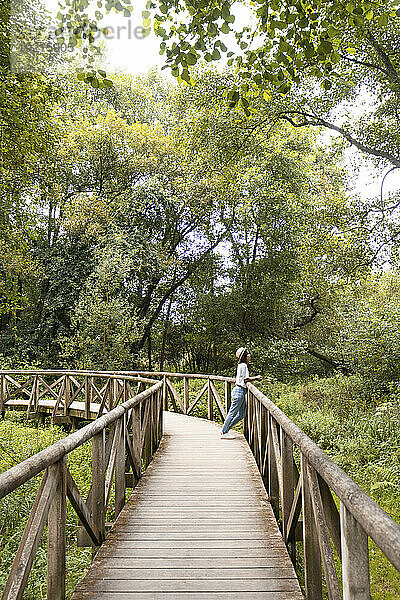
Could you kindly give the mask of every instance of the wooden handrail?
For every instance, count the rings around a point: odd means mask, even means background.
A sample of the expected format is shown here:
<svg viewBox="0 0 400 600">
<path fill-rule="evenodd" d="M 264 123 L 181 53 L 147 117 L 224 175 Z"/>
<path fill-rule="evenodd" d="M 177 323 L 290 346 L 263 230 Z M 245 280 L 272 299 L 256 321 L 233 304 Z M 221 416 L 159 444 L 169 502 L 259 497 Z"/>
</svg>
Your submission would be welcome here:
<svg viewBox="0 0 400 600">
<path fill-rule="evenodd" d="M 208 380 L 225 382 L 225 381 L 233 383 L 235 382 L 235 378 L 225 376 L 202 374 L 190 374 L 174 372 L 137 371 L 96 371 L 78 370 L 74 371 L 68 370 L 0 370 L 0 376 L 3 375 L 21 374 L 26 375 L 78 375 L 101 376 L 106 376 L 110 378 L 123 378 L 129 380 L 137 380 L 137 378 L 165 377 L 172 378 L 203 379 Z"/>
<path fill-rule="evenodd" d="M 7 495 L 24 483 L 80 446 L 113 423 L 129 410 L 140 404 L 163 386 L 159 381 L 158 383 L 137 395 L 133 398 L 119 405 L 111 411 L 70 435 L 62 439 L 31 457 L 9 469 L 0 475 L 0 499 Z"/>
<path fill-rule="evenodd" d="M 246 438 L 254 455 L 277 519 L 282 523 L 282 533 L 294 563 L 296 562 L 296 541 L 303 541 L 306 599 L 311 600 L 322 600 L 322 577 L 325 578 L 329 600 L 337 600 L 341 598 L 331 539 L 342 565 L 343 600 L 370 600 L 370 586 L 368 536 L 372 539 L 395 568 L 400 572 L 400 526 L 375 502 L 324 452 L 270 400 L 254 384 L 248 383 L 248 409 L 244 428 Z M 300 472 L 297 467 L 294 451 L 295 447 L 300 453 Z M 340 502 L 340 513 L 333 497 L 332 491 Z M 302 532 L 297 526 L 302 513 Z"/>
<path fill-rule="evenodd" d="M 382 551 L 393 565 L 400 571 L 400 528 L 390 516 L 373 500 L 323 451 L 269 399 L 251 383 L 247 385 L 251 392 L 269 412 L 297 446 L 312 466 L 356 519 L 366 532 Z"/>
</svg>

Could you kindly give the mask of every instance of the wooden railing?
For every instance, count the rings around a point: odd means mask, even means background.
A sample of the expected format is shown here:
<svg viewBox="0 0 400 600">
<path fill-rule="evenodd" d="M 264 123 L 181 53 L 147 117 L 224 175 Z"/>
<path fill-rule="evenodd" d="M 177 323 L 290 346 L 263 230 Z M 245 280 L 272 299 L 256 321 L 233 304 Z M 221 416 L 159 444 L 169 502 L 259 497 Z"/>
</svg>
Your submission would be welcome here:
<svg viewBox="0 0 400 600">
<path fill-rule="evenodd" d="M 11 410 L 25 410 L 28 418 L 37 418 L 50 413 L 53 422 L 63 422 L 76 419 L 93 419 L 113 409 L 126 394 L 133 395 L 133 384 L 137 382 L 139 391 L 147 384 L 156 382 L 160 377 L 163 381 L 163 408 L 167 411 L 169 406 L 178 412 L 190 415 L 203 397 L 207 396 L 207 417 L 212 421 L 214 417 L 214 405 L 218 414 L 223 420 L 230 405 L 232 378 L 210 375 L 151 372 L 103 372 L 50 370 L 46 371 L 4 371 L 0 372 L 0 411 Z M 191 380 L 204 380 L 204 384 L 192 400 L 189 399 L 189 384 Z M 181 397 L 172 381 L 179 378 L 183 383 L 183 393 Z M 216 382 L 223 382 L 225 387 L 223 400 L 216 388 Z"/>
<path fill-rule="evenodd" d="M 368 536 L 372 539 L 395 568 L 400 572 L 400 527 L 296 425 L 251 382 L 248 386 L 248 408 L 244 428 L 245 436 L 251 448 L 292 560 L 296 562 L 296 541 L 302 541 L 303 547 L 306 600 L 321 600 L 323 575 L 326 583 L 329 600 L 370 600 L 370 586 Z M 335 555 L 341 562 L 342 586 L 339 585 L 335 563 Z M 302 515 L 302 528 L 298 527 Z"/>
<path fill-rule="evenodd" d="M 104 512 L 107 505 L 113 470 L 115 471 L 116 511 L 120 511 L 124 503 L 125 475 L 125 451 L 132 469 L 133 487 L 140 476 L 141 456 L 146 467 L 159 441 L 162 431 L 161 408 L 191 415 L 202 400 L 204 417 L 224 419 L 229 408 L 232 378 L 211 375 L 155 372 L 12 372 L 0 371 L 2 411 L 8 408 L 25 408 L 31 415 L 49 409 L 53 416 L 91 418 L 101 415 L 96 421 L 0 476 L 0 498 L 41 471 L 46 470 L 3 596 L 7 600 L 22 597 L 14 590 L 22 590 L 47 516 L 49 520 L 49 546 L 52 550 L 49 571 L 48 600 L 62 599 L 65 546 L 63 530 L 65 526 L 65 492 L 94 545 L 99 544 L 104 537 Z M 372 539 L 396 569 L 400 572 L 400 528 L 387 514 L 272 402 L 252 384 L 248 384 L 248 408 L 243 431 L 253 453 L 288 550 L 295 565 L 299 550 L 298 543 L 303 545 L 306 600 L 321 600 L 323 578 L 326 584 L 329 600 L 370 600 L 368 537 Z M 93 437 L 93 483 L 87 502 L 83 501 L 65 464 L 66 454 Z M 133 382 L 138 382 L 138 390 L 154 382 L 154 378 L 161 380 L 145 391 L 131 398 Z M 336 563 L 341 560 L 341 586 L 338 581 Z M 105 430 L 111 424 L 111 429 L 105 442 Z M 190 390 L 191 381 L 196 381 L 196 388 Z M 223 383 L 223 392 L 217 390 Z"/>
<path fill-rule="evenodd" d="M 124 398 L 134 395 L 133 385 L 138 382 L 138 391 L 142 390 L 145 384 L 158 382 L 156 380 L 143 377 L 138 374 L 102 372 L 49 370 L 45 371 L 0 371 L 0 411 L 8 410 L 26 410 L 27 418 L 37 418 L 46 414 L 51 414 L 52 422 L 65 422 L 72 419 L 79 419 L 92 420 L 113 409 Z"/>
<path fill-rule="evenodd" d="M 33 562 L 47 521 L 48 525 L 47 600 L 65 600 L 66 526 L 66 500 L 67 496 L 77 514 L 90 543 L 94 546 L 100 546 L 105 536 L 105 517 L 110 498 L 113 479 L 115 496 L 115 518 L 125 505 L 126 485 L 133 488 L 150 462 L 162 436 L 163 382 L 158 382 L 139 394 L 134 394 L 130 389 L 133 377 L 119 375 L 117 379 L 109 374 L 109 380 L 100 391 L 91 380 L 98 376 L 84 374 L 86 394 L 97 393 L 100 409 L 96 408 L 95 413 L 102 415 L 94 421 L 35 455 L 16 465 L 0 475 L 0 499 L 11 493 L 26 482 L 42 472 L 43 476 L 2 595 L 2 600 L 18 600 L 22 598 Z M 84 500 L 68 468 L 67 459 L 70 452 L 92 439 L 92 483 L 88 498 Z M 40 386 L 45 386 L 57 405 L 62 393 L 53 391 L 61 382 L 59 374 L 55 375 L 58 383 L 49 385 L 41 375 L 34 373 L 32 377 L 28 408 L 34 406 L 35 410 L 39 410 Z M 76 378 L 79 374 L 63 373 L 64 394 L 68 381 L 72 383 L 65 398 L 70 397 L 71 388 L 80 386 Z M 89 401 L 84 401 L 81 418 L 90 418 Z M 11 381 L 8 375 L 2 378 L 3 399 L 8 398 L 4 383 Z M 112 408 L 118 398 L 120 404 L 103 414 L 107 401 Z M 7 408 L 7 401 L 2 407 Z"/>
</svg>

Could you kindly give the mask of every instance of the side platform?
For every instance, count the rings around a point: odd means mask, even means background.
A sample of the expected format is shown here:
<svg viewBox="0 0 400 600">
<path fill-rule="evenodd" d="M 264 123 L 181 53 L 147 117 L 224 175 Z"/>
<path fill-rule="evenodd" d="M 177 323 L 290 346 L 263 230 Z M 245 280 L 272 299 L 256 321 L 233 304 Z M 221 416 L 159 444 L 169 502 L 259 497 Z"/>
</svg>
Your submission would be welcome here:
<svg viewBox="0 0 400 600">
<path fill-rule="evenodd" d="M 111 532 L 97 553 L 91 566 L 75 591 L 71 600 L 86 600 L 191 599 L 216 600 L 223 599 L 304 600 L 298 581 L 268 500 L 253 456 L 245 439 L 239 433 L 235 440 L 220 440 L 218 426 L 212 422 L 173 413 L 164 413 L 165 432 L 158 451 L 118 518 Z"/>
</svg>

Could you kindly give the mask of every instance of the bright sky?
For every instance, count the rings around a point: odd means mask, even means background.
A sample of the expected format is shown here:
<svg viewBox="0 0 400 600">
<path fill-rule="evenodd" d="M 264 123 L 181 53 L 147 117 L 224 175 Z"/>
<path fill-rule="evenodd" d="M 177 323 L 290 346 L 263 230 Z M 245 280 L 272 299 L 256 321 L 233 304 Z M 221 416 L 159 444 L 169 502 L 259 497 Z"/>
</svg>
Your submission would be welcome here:
<svg viewBox="0 0 400 600">
<path fill-rule="evenodd" d="M 164 63 L 164 56 L 159 54 L 159 45 L 160 41 L 152 32 L 148 37 L 142 38 L 140 32 L 142 21 L 142 12 L 145 8 L 146 0 L 133 0 L 134 11 L 129 19 L 118 13 L 112 12 L 105 17 L 101 23 L 101 27 L 108 27 L 111 32 L 109 39 L 104 40 L 107 65 L 110 71 L 121 70 L 134 74 L 146 73 L 152 66 L 161 69 Z M 384 174 L 368 167 L 361 167 L 359 172 L 354 181 L 356 192 L 365 197 L 372 197 L 380 194 L 382 178 Z M 392 173 L 385 179 L 384 194 L 398 190 L 400 186 L 400 169 Z M 236 20 L 242 23 L 248 22 L 249 14 L 246 8 L 241 5 L 236 5 L 235 12 Z M 45 4 L 54 15 L 58 9 L 58 0 L 45 0 Z M 352 148 L 347 151 L 349 166 L 352 157 L 360 153 Z M 228 45 L 229 36 L 224 36 L 224 42 Z M 163 71 L 167 76 L 168 70 Z"/>
</svg>

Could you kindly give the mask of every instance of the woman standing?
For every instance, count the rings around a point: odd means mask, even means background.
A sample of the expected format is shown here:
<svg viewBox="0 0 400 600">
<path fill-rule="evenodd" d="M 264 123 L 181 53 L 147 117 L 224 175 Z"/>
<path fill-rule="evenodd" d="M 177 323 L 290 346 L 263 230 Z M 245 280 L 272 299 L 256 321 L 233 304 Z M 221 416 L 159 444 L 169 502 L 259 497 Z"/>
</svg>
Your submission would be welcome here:
<svg viewBox="0 0 400 600">
<path fill-rule="evenodd" d="M 234 439 L 236 436 L 228 430 L 230 429 L 245 417 L 246 411 L 246 405 L 247 383 L 251 381 L 259 381 L 263 378 L 261 375 L 252 377 L 249 376 L 248 366 L 251 356 L 246 347 L 242 347 L 237 350 L 236 355 L 238 362 L 235 385 L 232 391 L 232 402 L 221 432 L 221 439 Z"/>
</svg>

